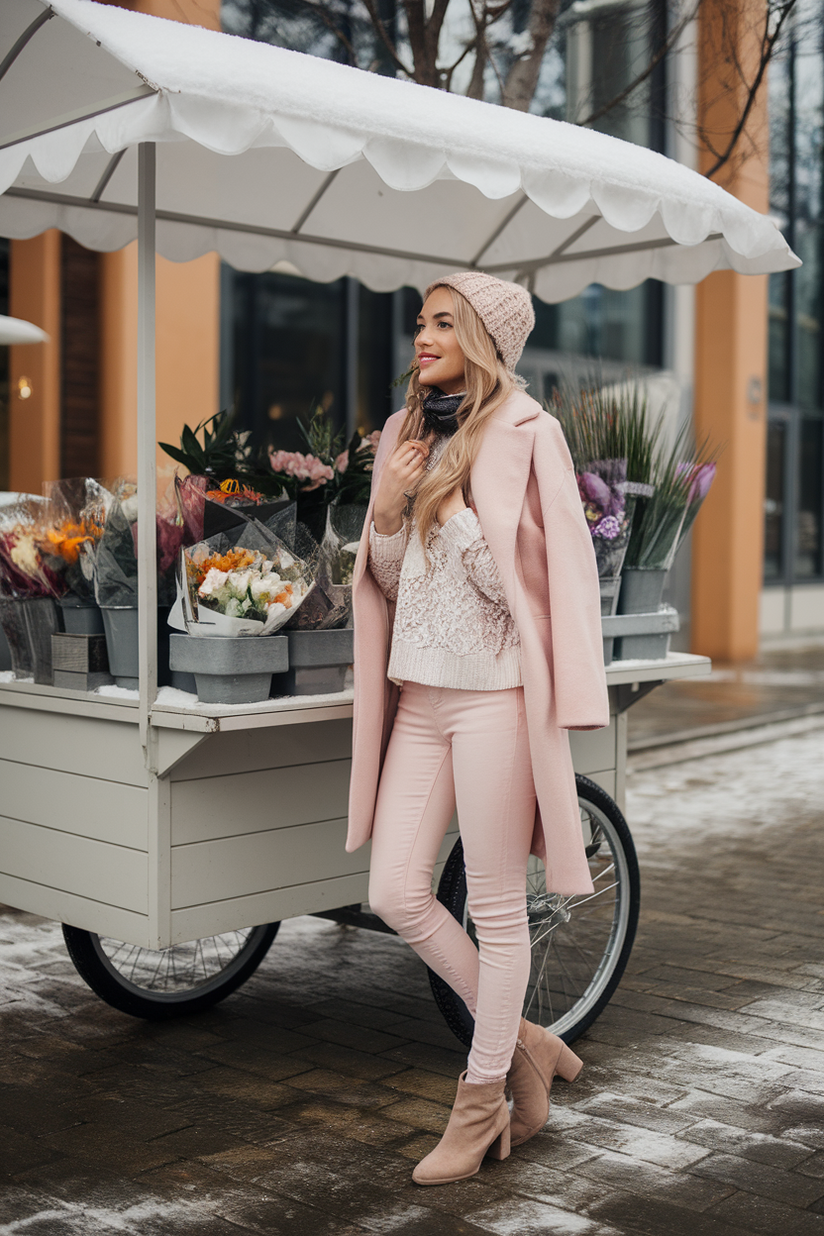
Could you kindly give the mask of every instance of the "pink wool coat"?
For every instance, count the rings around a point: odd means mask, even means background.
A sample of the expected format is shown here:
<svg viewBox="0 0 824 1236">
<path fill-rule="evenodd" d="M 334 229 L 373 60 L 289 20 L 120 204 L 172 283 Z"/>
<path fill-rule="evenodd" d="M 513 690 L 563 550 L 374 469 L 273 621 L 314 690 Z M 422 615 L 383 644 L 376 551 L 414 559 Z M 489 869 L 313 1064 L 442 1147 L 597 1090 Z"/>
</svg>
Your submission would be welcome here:
<svg viewBox="0 0 824 1236">
<path fill-rule="evenodd" d="M 489 419 L 471 474 L 472 500 L 503 585 L 521 639 L 524 698 L 538 807 L 531 851 L 545 861 L 548 889 L 566 895 L 593 891 L 584 849 L 567 729 L 606 726 L 610 721 L 603 659 L 599 591 L 596 562 L 569 453 L 558 422 L 522 391 L 515 391 Z M 370 839 L 380 772 L 397 705 L 398 689 L 387 677 L 393 611 L 368 569 L 368 535 L 363 535 L 354 573 L 355 704 L 347 851 L 353 851 Z M 377 479 L 396 443 L 406 413 L 402 411 L 388 419 L 376 455 L 372 494 L 366 526 L 370 526 Z"/>
</svg>

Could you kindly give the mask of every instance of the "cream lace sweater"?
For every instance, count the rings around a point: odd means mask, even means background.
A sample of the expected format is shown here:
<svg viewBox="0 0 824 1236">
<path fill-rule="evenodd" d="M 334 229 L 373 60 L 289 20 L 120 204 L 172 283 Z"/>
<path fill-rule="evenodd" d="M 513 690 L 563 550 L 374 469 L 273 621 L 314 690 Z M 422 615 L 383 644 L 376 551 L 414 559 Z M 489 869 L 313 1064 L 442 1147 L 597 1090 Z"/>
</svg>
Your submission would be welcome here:
<svg viewBox="0 0 824 1236">
<path fill-rule="evenodd" d="M 520 639 L 503 592 L 500 576 L 475 514 L 470 508 L 453 516 L 441 527 L 435 526 L 428 535 L 426 556 L 414 520 L 407 520 L 398 534 L 382 536 L 370 525 L 369 568 L 385 596 L 396 603 L 388 676 L 396 682 L 410 681 L 430 686 L 475 690 L 507 689 L 522 685 Z"/>
</svg>

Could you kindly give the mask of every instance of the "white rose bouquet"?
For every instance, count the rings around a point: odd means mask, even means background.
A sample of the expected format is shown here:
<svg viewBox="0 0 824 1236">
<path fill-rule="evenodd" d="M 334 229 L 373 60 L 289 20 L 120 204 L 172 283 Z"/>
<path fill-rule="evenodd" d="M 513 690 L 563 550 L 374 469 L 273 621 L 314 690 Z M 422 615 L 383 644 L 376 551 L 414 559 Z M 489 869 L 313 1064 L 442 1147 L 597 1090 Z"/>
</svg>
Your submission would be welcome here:
<svg viewBox="0 0 824 1236">
<path fill-rule="evenodd" d="M 311 568 L 262 524 L 253 520 L 245 524 L 233 545 L 231 534 L 222 533 L 181 552 L 180 583 L 182 617 L 189 635 L 217 635 L 228 636 L 272 634 L 294 615 L 311 590 L 314 582 Z"/>
</svg>

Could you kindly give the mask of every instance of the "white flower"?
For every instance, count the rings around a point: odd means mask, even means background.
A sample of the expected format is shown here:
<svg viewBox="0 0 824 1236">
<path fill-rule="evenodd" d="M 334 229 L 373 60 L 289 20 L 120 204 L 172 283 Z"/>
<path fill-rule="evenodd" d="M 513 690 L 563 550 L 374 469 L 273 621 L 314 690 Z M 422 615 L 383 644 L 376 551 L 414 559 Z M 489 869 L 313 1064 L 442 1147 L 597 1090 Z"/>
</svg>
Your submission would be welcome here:
<svg viewBox="0 0 824 1236">
<path fill-rule="evenodd" d="M 198 590 L 198 595 L 204 598 L 212 595 L 221 589 L 227 578 L 228 573 L 220 571 L 216 568 L 211 568 L 208 572 Z"/>
<path fill-rule="evenodd" d="M 33 536 L 29 535 L 21 535 L 12 548 L 10 555 L 12 562 L 27 574 L 33 575 L 37 573 L 39 566 L 38 556 Z"/>
</svg>

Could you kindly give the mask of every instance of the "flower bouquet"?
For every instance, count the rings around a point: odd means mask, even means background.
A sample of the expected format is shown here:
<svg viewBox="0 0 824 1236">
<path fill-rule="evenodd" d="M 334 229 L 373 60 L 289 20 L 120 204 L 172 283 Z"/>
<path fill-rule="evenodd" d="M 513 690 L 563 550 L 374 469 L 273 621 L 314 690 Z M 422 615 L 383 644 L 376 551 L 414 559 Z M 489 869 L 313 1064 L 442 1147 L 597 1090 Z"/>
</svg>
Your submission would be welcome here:
<svg viewBox="0 0 824 1236">
<path fill-rule="evenodd" d="M 172 635 L 170 643 L 171 670 L 194 674 L 198 698 L 203 702 L 227 704 L 260 702 L 268 697 L 273 673 L 288 669 L 288 640 L 273 635 L 299 608 L 314 588 L 309 564 L 294 555 L 274 533 L 259 521 L 247 519 L 240 528 L 216 535 L 180 553 L 177 603 L 169 617 L 169 624 L 188 633 Z"/>
<path fill-rule="evenodd" d="M 51 525 L 51 508 L 45 499 L 28 498 L 3 508 L 0 526 L 0 618 L 9 646 L 14 676 L 19 679 L 34 678 L 35 683 L 52 684 L 51 636 L 62 629 L 55 601 L 65 590 L 63 572 L 52 564 L 48 546 L 48 532 Z"/>
<path fill-rule="evenodd" d="M 313 586 L 312 574 L 306 563 L 290 552 L 286 545 L 259 521 L 248 520 L 235 538 L 223 532 L 181 552 L 179 587 L 185 628 L 191 636 L 252 636 L 272 634 L 294 616 Z"/>
</svg>

